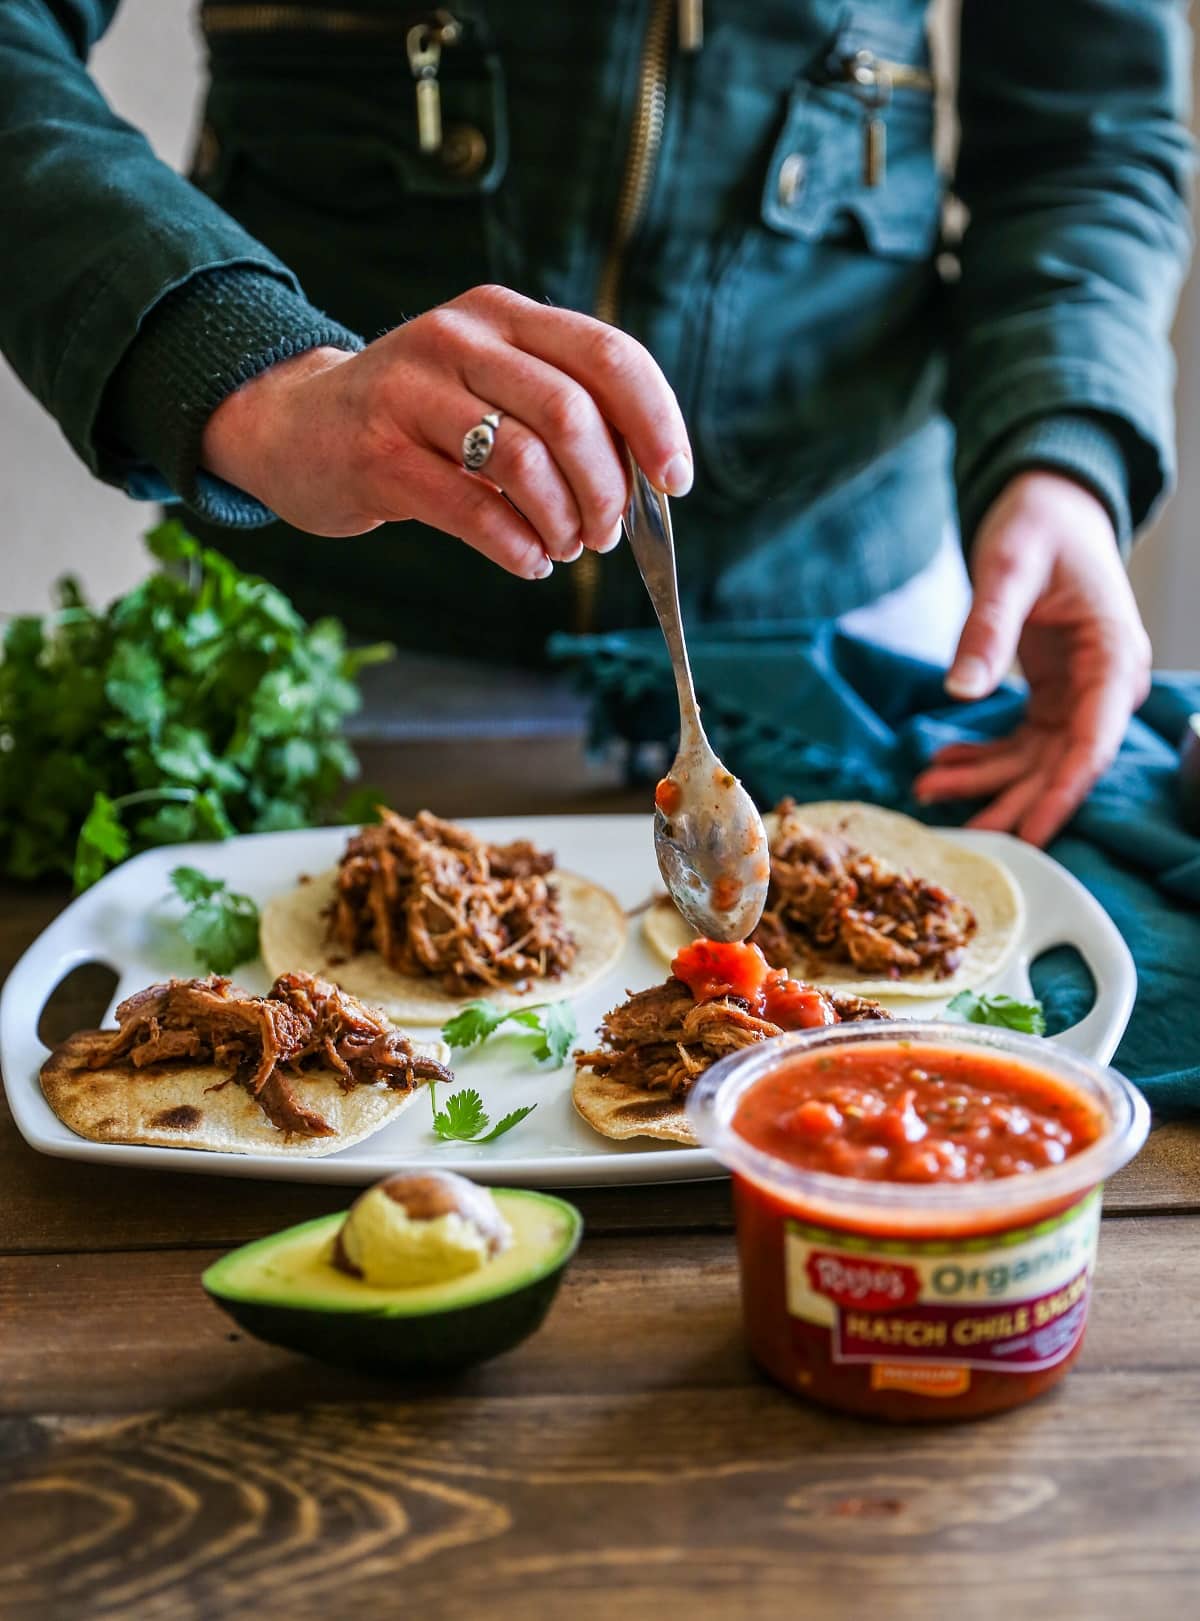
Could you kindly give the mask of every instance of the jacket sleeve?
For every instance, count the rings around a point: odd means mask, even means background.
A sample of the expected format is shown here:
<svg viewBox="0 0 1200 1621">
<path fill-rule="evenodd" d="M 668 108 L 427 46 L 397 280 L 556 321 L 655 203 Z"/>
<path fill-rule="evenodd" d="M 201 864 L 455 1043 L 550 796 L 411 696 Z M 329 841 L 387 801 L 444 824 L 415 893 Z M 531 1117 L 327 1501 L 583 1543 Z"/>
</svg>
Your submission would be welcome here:
<svg viewBox="0 0 1200 1621">
<path fill-rule="evenodd" d="M 1183 0 L 962 0 L 959 104 L 961 141 L 955 190 L 969 214 L 960 252 L 961 277 L 952 289 L 948 401 L 957 436 L 955 469 L 964 539 L 968 544 L 985 510 L 1007 479 L 1027 467 L 1051 467 L 1074 476 L 1106 502 L 1122 542 L 1146 519 L 1171 483 L 1174 468 L 1170 323 L 1190 248 L 1187 203 L 1193 149 L 1186 128 L 1190 97 L 1190 41 Z"/>
<path fill-rule="evenodd" d="M 198 190 L 156 157 L 143 135 L 115 115 L 86 71 L 87 53 L 112 20 L 118 0 L 3 0 L 0 20 L 0 347 L 23 382 L 59 422 L 68 440 L 93 472 L 142 499 L 187 499 L 217 521 L 254 523 L 271 516 L 255 502 L 196 471 L 203 420 L 221 398 L 272 361 L 323 344 L 356 349 L 361 340 L 308 303 L 290 270 Z M 145 396 L 140 411 L 126 399 L 111 410 L 106 399 L 117 372 Z M 144 336 L 147 356 L 133 363 Z M 112 426 L 131 429 L 132 444 Z"/>
</svg>

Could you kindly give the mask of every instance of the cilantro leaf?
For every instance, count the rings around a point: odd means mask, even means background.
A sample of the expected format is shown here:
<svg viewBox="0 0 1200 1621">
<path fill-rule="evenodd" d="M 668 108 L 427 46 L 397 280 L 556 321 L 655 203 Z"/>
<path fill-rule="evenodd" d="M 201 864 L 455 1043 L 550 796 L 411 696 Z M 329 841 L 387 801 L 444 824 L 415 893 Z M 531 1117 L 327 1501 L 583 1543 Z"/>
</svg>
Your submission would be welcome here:
<svg viewBox="0 0 1200 1621">
<path fill-rule="evenodd" d="M 433 1128 L 438 1137 L 444 1140 L 470 1141 L 476 1138 L 488 1125 L 489 1121 L 479 1093 L 471 1088 L 448 1095 L 443 1111 L 437 1111 L 435 1095 Z M 434 1090 L 431 1084 L 431 1097 Z"/>
<path fill-rule="evenodd" d="M 560 1002 L 546 1005 L 541 1011 L 541 1031 L 544 1039 L 533 1049 L 533 1057 L 540 1062 L 548 1062 L 551 1068 L 561 1068 L 576 1038 L 577 1028 L 574 1016 L 569 1004 Z"/>
<path fill-rule="evenodd" d="M 965 990 L 954 997 L 947 1006 L 945 1017 L 951 1022 L 974 1023 L 1012 1029 L 1020 1032 L 1041 1036 L 1046 1033 L 1046 1022 L 1042 1004 L 1039 1000 L 1023 1001 L 1001 993 L 991 995 Z"/>
<path fill-rule="evenodd" d="M 167 702 L 163 687 L 161 665 L 150 650 L 134 642 L 121 642 L 116 646 L 109 664 L 105 691 L 110 703 L 141 730 L 156 737 L 166 712 Z"/>
<path fill-rule="evenodd" d="M 536 1104 L 521 1107 L 504 1116 L 491 1130 L 487 1129 L 490 1122 L 479 1093 L 473 1089 L 464 1089 L 449 1095 L 443 1110 L 438 1111 L 435 1084 L 431 1081 L 430 1090 L 434 1132 L 442 1141 L 470 1141 L 485 1143 L 494 1141 L 525 1119 L 536 1108 Z"/>
<path fill-rule="evenodd" d="M 80 829 L 76 843 L 73 874 L 76 891 L 82 891 L 96 881 L 110 864 L 123 860 L 129 852 L 131 838 L 121 822 L 117 804 L 101 791 L 96 791 L 91 807 Z"/>
<path fill-rule="evenodd" d="M 387 796 L 381 789 L 369 786 L 361 786 L 348 795 L 341 806 L 338 815 L 339 821 L 348 825 L 374 824 L 380 821 L 379 807 L 387 802 Z"/>
<path fill-rule="evenodd" d="M 442 1027 L 442 1036 L 452 1048 L 467 1048 L 486 1039 L 507 1023 L 520 1026 L 541 1038 L 532 1048 L 531 1055 L 537 1061 L 556 1069 L 562 1066 L 576 1037 L 576 1022 L 570 1006 L 566 1002 L 539 1004 L 508 1010 L 499 1008 L 485 1000 L 476 1000 L 466 1005 Z"/>
<path fill-rule="evenodd" d="M 259 949 L 259 915 L 257 906 L 251 897 L 229 890 L 224 880 L 212 878 L 194 867 L 178 866 L 170 874 L 172 886 L 188 908 L 180 925 L 181 933 L 192 947 L 204 968 L 211 972 L 227 974 L 240 964 L 257 956 Z"/>
<path fill-rule="evenodd" d="M 487 1038 L 511 1016 L 508 1010 L 498 1009 L 485 1000 L 476 1000 L 467 1004 L 442 1027 L 442 1038 L 453 1048 L 467 1048 Z"/>
<path fill-rule="evenodd" d="M 175 518 L 163 521 L 146 533 L 145 540 L 148 549 L 155 558 L 165 563 L 178 563 L 196 555 L 198 548 L 197 542 L 189 535 L 181 522 Z"/>
<path fill-rule="evenodd" d="M 503 1117 L 493 1129 L 476 1140 L 480 1142 L 490 1142 L 497 1139 L 518 1124 L 534 1111 L 537 1105 L 533 1104 L 516 1109 Z"/>
<path fill-rule="evenodd" d="M 170 880 L 175 891 L 186 904 L 191 905 L 207 900 L 225 888 L 225 882 L 207 875 L 197 868 L 184 865 L 173 868 L 170 874 Z"/>
</svg>

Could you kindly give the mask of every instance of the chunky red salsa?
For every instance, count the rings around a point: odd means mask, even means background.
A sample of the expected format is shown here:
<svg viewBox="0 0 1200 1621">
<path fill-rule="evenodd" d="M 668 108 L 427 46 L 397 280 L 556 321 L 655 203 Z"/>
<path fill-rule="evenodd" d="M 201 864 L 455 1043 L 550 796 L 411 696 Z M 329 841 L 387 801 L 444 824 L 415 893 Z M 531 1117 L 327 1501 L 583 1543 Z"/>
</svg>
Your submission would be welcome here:
<svg viewBox="0 0 1200 1621">
<path fill-rule="evenodd" d="M 670 817 L 677 812 L 682 801 L 682 790 L 678 782 L 668 776 L 658 782 L 655 793 L 655 804 L 664 816 Z"/>
<path fill-rule="evenodd" d="M 1088 1098 L 1007 1054 L 895 1041 L 796 1055 L 749 1089 L 734 1114 L 733 1127 L 749 1143 L 798 1168 L 858 1178 L 899 1182 L 970 1182 L 1006 1177 L 1057 1165 L 1095 1142 L 1105 1125 Z"/>
<path fill-rule="evenodd" d="M 672 974 L 689 987 L 698 1002 L 732 995 L 746 1002 L 752 1013 L 784 1030 L 812 1028 L 837 1022 L 837 1014 L 828 998 L 816 989 L 790 977 L 784 969 L 772 969 L 758 947 L 753 945 L 721 943 L 701 938 L 681 949 L 672 962 Z"/>
</svg>

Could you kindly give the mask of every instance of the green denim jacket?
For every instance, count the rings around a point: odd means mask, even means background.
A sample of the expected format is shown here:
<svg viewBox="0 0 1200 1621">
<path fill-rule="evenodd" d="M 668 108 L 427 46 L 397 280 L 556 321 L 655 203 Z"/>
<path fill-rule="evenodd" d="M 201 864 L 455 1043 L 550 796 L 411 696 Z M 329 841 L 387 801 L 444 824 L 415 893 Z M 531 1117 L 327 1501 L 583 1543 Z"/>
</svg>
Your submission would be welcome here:
<svg viewBox="0 0 1200 1621">
<path fill-rule="evenodd" d="M 960 243 L 946 250 L 923 0 L 706 0 L 703 48 L 681 49 L 672 0 L 565 6 L 522 0 L 451 0 L 458 30 L 437 64 L 444 137 L 436 155 L 420 151 L 408 30 L 431 10 L 385 0 L 266 7 L 216 0 L 202 8 L 212 77 L 191 182 L 173 174 L 106 105 L 85 70 L 88 51 L 112 18 L 116 0 L 5 0 L 0 14 L 0 346 L 91 469 L 142 499 L 182 500 L 238 559 L 282 579 L 305 608 L 336 608 L 361 630 L 504 657 L 531 653 L 579 609 L 570 568 L 533 588 L 416 524 L 339 542 L 302 537 L 197 468 L 200 427 L 220 397 L 277 358 L 323 342 L 351 346 L 481 281 L 497 281 L 568 307 L 603 310 L 650 346 L 679 394 L 697 452 L 697 487 L 676 513 L 685 608 L 698 622 L 777 622 L 836 614 L 902 582 L 933 554 L 957 505 L 966 538 L 1005 481 L 1024 466 L 1053 466 L 1083 481 L 1106 502 L 1122 540 L 1146 518 L 1171 480 L 1171 363 L 1167 332 L 1187 252 L 1189 39 L 1182 0 L 963 0 L 956 193 L 970 218 Z M 649 610 L 621 551 L 601 564 L 594 628 L 644 622 Z M 633 128 L 645 105 L 652 129 L 639 209 L 621 208 Z"/>
</svg>

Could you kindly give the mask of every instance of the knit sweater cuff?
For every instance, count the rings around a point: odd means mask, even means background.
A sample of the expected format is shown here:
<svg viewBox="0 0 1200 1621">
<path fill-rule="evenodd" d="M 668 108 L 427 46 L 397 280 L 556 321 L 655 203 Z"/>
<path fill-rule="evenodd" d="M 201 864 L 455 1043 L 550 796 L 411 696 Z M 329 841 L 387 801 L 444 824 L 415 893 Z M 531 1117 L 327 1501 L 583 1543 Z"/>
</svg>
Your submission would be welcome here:
<svg viewBox="0 0 1200 1621">
<path fill-rule="evenodd" d="M 1045 468 L 1069 476 L 1089 490 L 1107 508 L 1122 552 L 1128 551 L 1132 530 L 1128 467 L 1120 440 L 1099 415 L 1064 413 L 1027 422 L 1003 439 L 980 463 L 959 493 L 960 524 L 964 543 L 969 546 L 986 512 L 1008 482 L 1020 472 Z"/>
<path fill-rule="evenodd" d="M 224 398 L 277 362 L 321 346 L 359 351 L 362 339 L 309 304 L 282 281 L 253 269 L 233 268 L 202 271 L 162 298 L 149 312 L 108 387 L 98 431 L 116 453 L 125 490 L 135 498 L 187 504 L 205 519 L 228 526 L 252 527 L 272 521 L 274 515 L 253 496 L 204 471 L 199 465 L 201 440 L 208 418 Z"/>
</svg>

